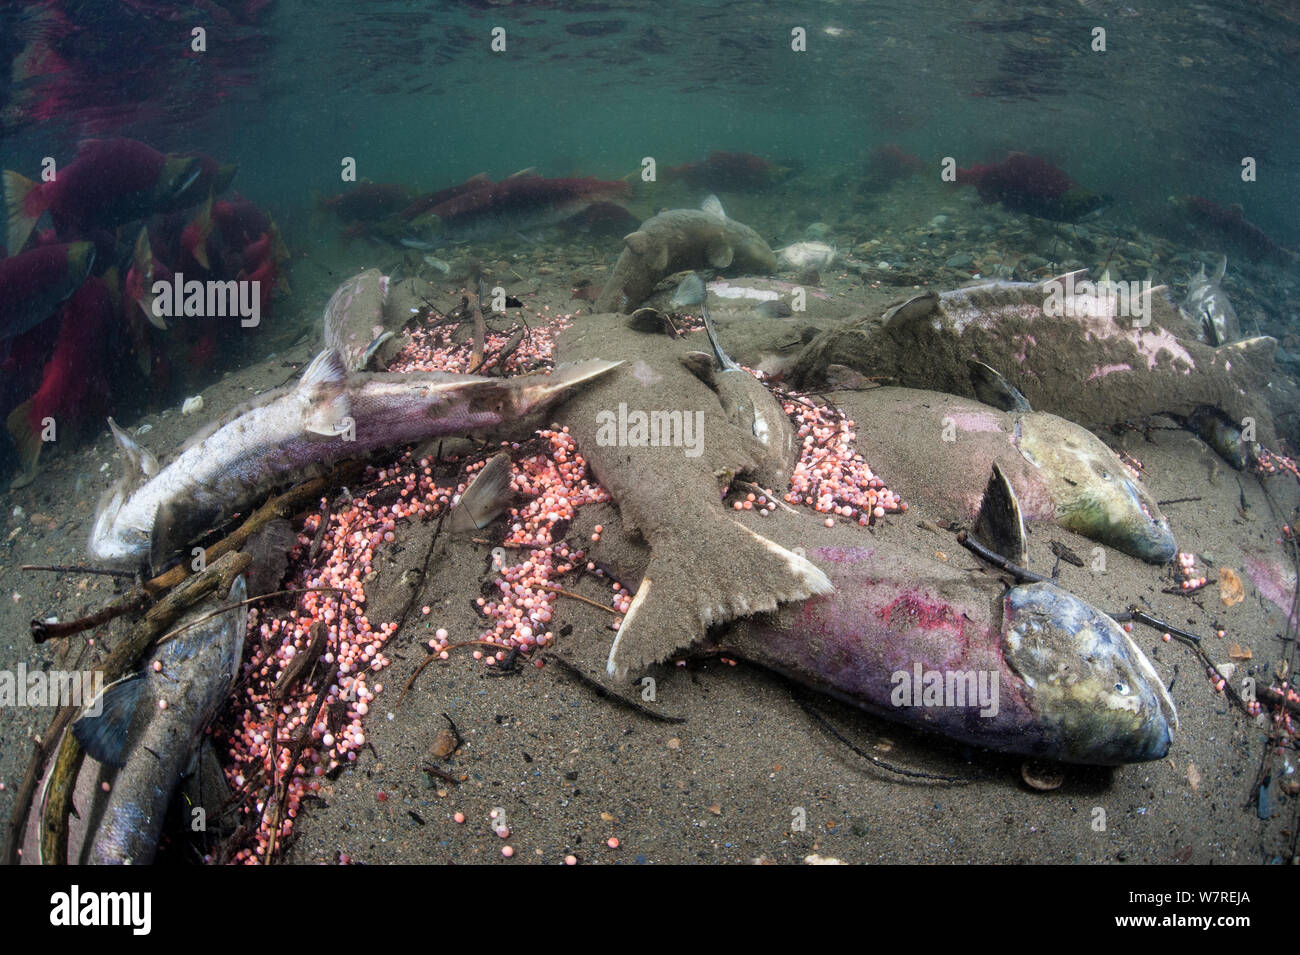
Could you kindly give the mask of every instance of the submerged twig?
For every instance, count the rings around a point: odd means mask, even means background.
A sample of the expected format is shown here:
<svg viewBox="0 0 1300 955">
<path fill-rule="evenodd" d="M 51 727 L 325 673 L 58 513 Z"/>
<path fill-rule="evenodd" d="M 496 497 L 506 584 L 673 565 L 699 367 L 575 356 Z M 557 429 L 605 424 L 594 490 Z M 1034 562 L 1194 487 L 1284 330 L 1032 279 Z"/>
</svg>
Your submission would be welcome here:
<svg viewBox="0 0 1300 955">
<path fill-rule="evenodd" d="M 544 654 L 543 659 L 549 663 L 555 663 L 597 696 L 658 722 L 674 724 L 680 724 L 688 721 L 683 717 L 675 717 L 660 713 L 617 693 L 590 677 L 579 668 L 563 658 L 553 654 Z"/>
<path fill-rule="evenodd" d="M 798 694 L 793 694 L 796 702 L 809 716 L 831 735 L 857 755 L 867 760 L 878 767 L 892 773 L 909 778 L 929 780 L 934 782 L 961 785 L 977 782 L 978 778 L 965 778 L 916 770 L 912 770 L 896 766 L 862 750 L 851 741 Z"/>
<path fill-rule="evenodd" d="M 134 572 L 121 570 L 89 567 L 80 565 L 46 565 L 24 564 L 19 569 L 26 571 L 41 571 L 109 576 L 125 579 L 133 579 L 137 576 Z"/>
<path fill-rule="evenodd" d="M 547 584 L 538 584 L 540 588 L 568 598 L 576 600 L 612 614 L 616 616 L 620 615 L 619 611 L 582 596 L 565 590 L 556 586 Z"/>
<path fill-rule="evenodd" d="M 963 530 L 957 534 L 957 541 L 963 546 L 982 559 L 1009 573 L 1020 582 L 1052 582 L 1051 578 L 1037 574 L 1010 561 L 1001 555 L 992 551 L 977 541 L 967 532 Z"/>
</svg>

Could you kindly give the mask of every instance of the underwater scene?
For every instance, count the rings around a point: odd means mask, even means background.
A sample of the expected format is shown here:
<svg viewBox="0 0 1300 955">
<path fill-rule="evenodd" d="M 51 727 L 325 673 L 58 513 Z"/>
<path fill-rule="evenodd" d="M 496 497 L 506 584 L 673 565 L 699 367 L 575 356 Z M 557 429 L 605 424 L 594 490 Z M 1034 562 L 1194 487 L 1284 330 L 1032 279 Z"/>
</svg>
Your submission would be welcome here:
<svg viewBox="0 0 1300 955">
<path fill-rule="evenodd" d="M 1285 0 L 1055 0 L 728 2 L 413 0 L 44 0 L 0 7 L 0 418 L 0 803 L 9 864 L 1294 864 L 1300 833 L 1296 673 L 1300 502 L 1300 8 Z"/>
</svg>

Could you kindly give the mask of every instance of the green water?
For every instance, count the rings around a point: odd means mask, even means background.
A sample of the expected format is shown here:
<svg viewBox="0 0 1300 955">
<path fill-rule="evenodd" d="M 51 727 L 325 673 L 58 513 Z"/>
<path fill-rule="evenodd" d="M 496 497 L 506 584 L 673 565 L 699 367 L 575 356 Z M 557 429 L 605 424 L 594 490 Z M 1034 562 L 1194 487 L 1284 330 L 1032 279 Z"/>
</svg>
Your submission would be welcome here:
<svg viewBox="0 0 1300 955">
<path fill-rule="evenodd" d="M 1070 0 L 1054 3 L 823 2 L 802 4 L 625 2 L 581 4 L 373 2 L 326 4 L 279 0 L 250 25 L 226 26 L 183 4 L 176 24 L 209 23 L 209 51 L 178 63 L 184 37 L 161 30 L 156 17 L 136 34 L 159 59 L 155 85 L 144 75 L 130 86 L 152 100 L 112 129 L 166 150 L 193 146 L 240 163 L 239 190 L 288 210 L 313 192 L 337 188 L 341 156 L 355 156 L 361 177 L 436 188 L 481 171 L 497 177 L 531 165 L 548 174 L 618 176 L 634 171 L 647 155 L 669 164 L 697 159 L 713 148 L 743 150 L 827 170 L 854 166 L 874 146 L 893 141 L 931 162 L 950 155 L 963 165 L 1018 149 L 1050 158 L 1093 189 L 1138 206 L 1178 193 L 1242 203 L 1248 217 L 1288 245 L 1296 245 L 1295 196 L 1300 189 L 1295 122 L 1300 19 L 1291 3 L 1182 3 Z M 71 111 L 14 130 L 0 148 L 7 165 L 28 165 L 46 144 L 84 135 L 85 116 Z M 91 30 L 122 17 L 99 3 L 81 5 Z M 98 89 L 105 100 L 124 99 L 120 82 L 107 77 Z M 1258 182 L 1241 182 L 1241 158 L 1258 160 Z M 792 50 L 794 28 L 806 30 L 806 53 Z M 505 52 L 490 49 L 496 29 L 504 30 Z M 1097 28 L 1105 30 L 1105 52 L 1092 50 Z"/>
</svg>

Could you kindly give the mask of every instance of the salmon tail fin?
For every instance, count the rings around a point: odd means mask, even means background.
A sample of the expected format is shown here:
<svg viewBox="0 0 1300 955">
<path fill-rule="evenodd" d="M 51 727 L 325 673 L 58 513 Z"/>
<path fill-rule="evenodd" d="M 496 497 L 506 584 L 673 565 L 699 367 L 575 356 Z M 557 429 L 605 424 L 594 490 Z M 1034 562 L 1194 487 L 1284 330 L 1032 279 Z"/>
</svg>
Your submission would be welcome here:
<svg viewBox="0 0 1300 955">
<path fill-rule="evenodd" d="M 607 673 L 619 677 L 667 658 L 702 641 L 709 627 L 725 623 L 736 618 L 774 610 L 779 603 L 800 600 L 832 591 L 832 584 L 823 572 L 803 556 L 783 547 L 734 520 L 714 521 L 711 515 L 700 514 L 700 521 L 707 521 L 711 529 L 702 559 L 688 560 L 655 542 L 653 555 L 612 646 L 607 663 Z"/>
<path fill-rule="evenodd" d="M 24 247 L 41 214 L 45 211 L 39 184 L 7 169 L 3 174 L 3 180 L 6 216 L 6 242 L 8 254 L 15 255 Z"/>
<path fill-rule="evenodd" d="M 516 412 L 521 415 L 537 410 L 559 398 L 567 390 L 602 376 L 620 366 L 623 362 L 592 359 L 558 367 L 549 375 L 536 374 L 507 380 L 516 393 Z"/>
<path fill-rule="evenodd" d="M 11 480 L 11 490 L 19 489 L 32 483 L 38 474 L 38 461 L 43 442 L 39 432 L 31 422 L 32 400 L 28 399 L 13 410 L 7 418 L 7 429 L 17 449 L 21 471 Z"/>
</svg>

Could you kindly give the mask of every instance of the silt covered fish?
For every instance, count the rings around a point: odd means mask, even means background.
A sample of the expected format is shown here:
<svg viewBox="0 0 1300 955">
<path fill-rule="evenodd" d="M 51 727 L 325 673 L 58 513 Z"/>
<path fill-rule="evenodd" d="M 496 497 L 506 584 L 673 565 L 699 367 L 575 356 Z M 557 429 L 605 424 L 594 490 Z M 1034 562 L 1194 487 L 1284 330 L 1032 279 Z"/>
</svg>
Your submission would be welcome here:
<svg viewBox="0 0 1300 955">
<path fill-rule="evenodd" d="M 628 356 L 622 367 L 566 403 L 561 419 L 574 436 L 594 474 L 616 501 L 622 525 L 649 544 L 650 559 L 609 655 L 607 670 L 620 674 L 659 661 L 702 640 L 710 626 L 830 590 L 826 576 L 809 561 L 735 519 L 735 512 L 722 505 L 721 490 L 732 478 L 745 477 L 769 487 L 786 485 L 797 454 L 792 426 L 779 404 L 762 384 L 716 349 L 713 355 L 692 351 L 678 340 L 635 332 L 624 315 L 590 315 L 561 335 L 558 352 L 568 361 L 609 353 Z"/>
<path fill-rule="evenodd" d="M 727 217 L 719 201 L 711 195 L 699 210 L 682 209 L 665 211 L 642 223 L 639 229 L 624 238 L 624 248 L 607 283 L 595 301 L 595 309 L 601 312 L 622 311 L 630 314 L 646 299 L 660 280 L 679 271 L 710 268 L 756 274 L 769 274 L 776 270 L 777 259 L 767 242 L 752 228 Z"/>
<path fill-rule="evenodd" d="M 1273 391 L 1275 339 L 1260 337 L 1216 347 L 1175 336 L 1182 320 L 1162 296 L 1139 291 L 1123 297 L 1087 280 L 1082 272 L 1041 283 L 991 282 L 940 293 L 924 292 L 892 308 L 880 319 L 867 319 L 821 333 L 803 349 L 792 372 L 795 381 L 807 387 L 823 380 L 829 365 L 842 365 L 866 375 L 888 377 L 901 386 L 933 389 L 970 397 L 976 394 L 969 363 L 973 358 L 1001 371 L 1037 410 L 1064 416 L 1089 429 L 1163 413 L 1187 416 L 1203 404 L 1218 408 L 1235 421 L 1253 420 L 1258 441 L 1272 443 L 1275 431 L 1268 401 Z"/>
<path fill-rule="evenodd" d="M 1175 539 L 1154 498 L 1109 447 L 1087 430 L 1055 415 L 1033 411 L 1026 402 L 1020 410 L 1002 410 L 973 400 L 927 391 L 889 387 L 834 394 L 835 403 L 855 422 L 872 459 L 880 462 L 890 482 L 919 514 L 939 519 L 969 519 L 977 514 L 991 467 L 996 462 L 1011 482 L 1026 520 L 1050 522 L 1149 562 L 1164 563 L 1176 554 Z"/>
</svg>

